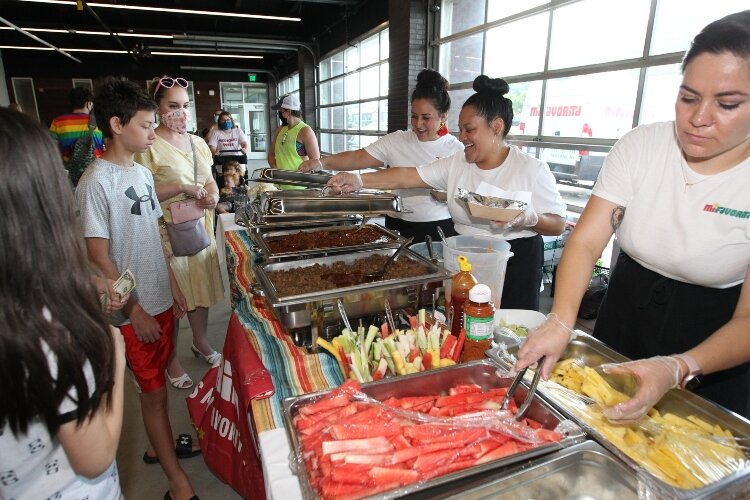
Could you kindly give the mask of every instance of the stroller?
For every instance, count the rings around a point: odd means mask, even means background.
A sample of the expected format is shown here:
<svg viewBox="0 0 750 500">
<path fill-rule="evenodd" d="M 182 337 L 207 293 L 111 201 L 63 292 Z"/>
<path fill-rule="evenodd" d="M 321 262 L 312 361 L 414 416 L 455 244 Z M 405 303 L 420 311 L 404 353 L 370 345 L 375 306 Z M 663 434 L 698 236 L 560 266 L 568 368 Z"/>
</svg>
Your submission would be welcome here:
<svg viewBox="0 0 750 500">
<path fill-rule="evenodd" d="M 223 176 L 225 164 L 230 161 L 236 161 L 242 165 L 247 165 L 247 155 L 240 150 L 229 150 L 227 151 L 222 151 L 223 154 L 214 156 L 214 163 L 212 167 L 213 174 L 219 189 L 224 188 L 224 180 Z M 243 176 L 243 180 L 247 181 L 247 170 Z"/>
</svg>

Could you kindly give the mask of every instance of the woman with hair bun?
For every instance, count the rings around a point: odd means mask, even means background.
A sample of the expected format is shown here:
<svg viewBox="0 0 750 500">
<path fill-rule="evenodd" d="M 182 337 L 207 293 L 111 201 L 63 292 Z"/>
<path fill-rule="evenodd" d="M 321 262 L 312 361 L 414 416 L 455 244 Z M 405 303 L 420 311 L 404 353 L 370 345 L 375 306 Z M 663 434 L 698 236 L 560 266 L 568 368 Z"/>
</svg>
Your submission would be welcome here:
<svg viewBox="0 0 750 500">
<path fill-rule="evenodd" d="M 450 98 L 448 92 L 448 81 L 435 71 L 426 69 L 419 73 L 416 86 L 411 97 L 411 130 L 394 132 L 382 137 L 372 144 L 364 148 L 306 161 L 300 167 L 300 171 L 306 172 L 324 169 L 345 171 L 369 168 L 427 164 L 437 159 L 446 157 L 463 150 L 463 145 L 453 136 L 449 134 L 445 122 L 450 106 Z M 404 212 L 396 216 L 386 218 L 386 228 L 400 231 L 404 237 L 414 237 L 415 242 L 424 241 L 426 234 L 438 239 L 436 227 L 440 226 L 447 236 L 456 235 L 448 207 L 432 199 L 425 189 L 401 189 L 395 192 L 402 197 Z"/>
<path fill-rule="evenodd" d="M 473 87 L 476 92 L 464 103 L 459 116 L 460 140 L 464 147 L 464 151 L 419 167 L 391 169 L 367 174 L 339 173 L 328 184 L 344 192 L 355 191 L 363 187 L 384 189 L 395 188 L 430 188 L 443 189 L 448 192 L 448 207 L 457 232 L 461 234 L 498 235 L 509 241 L 514 256 L 508 262 L 502 298 L 502 307 L 538 310 L 543 258 L 543 244 L 541 235 L 559 235 L 563 232 L 566 206 L 557 190 L 555 180 L 547 164 L 505 143 L 505 138 L 511 126 L 513 115 L 512 102 L 503 96 L 510 90 L 504 79 L 493 79 L 481 74 L 474 80 Z M 509 223 L 498 223 L 471 217 L 452 195 L 459 187 L 474 192 L 482 182 L 510 191 L 527 191 L 532 193 L 530 203 L 524 213 Z"/>
</svg>

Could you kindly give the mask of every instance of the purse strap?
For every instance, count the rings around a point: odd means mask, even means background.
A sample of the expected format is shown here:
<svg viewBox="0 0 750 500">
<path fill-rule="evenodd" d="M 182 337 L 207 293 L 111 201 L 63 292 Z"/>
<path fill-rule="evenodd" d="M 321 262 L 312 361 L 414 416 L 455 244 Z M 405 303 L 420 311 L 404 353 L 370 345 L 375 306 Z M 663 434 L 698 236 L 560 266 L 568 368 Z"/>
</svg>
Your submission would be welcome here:
<svg viewBox="0 0 750 500">
<path fill-rule="evenodd" d="M 189 134 L 187 134 L 191 145 L 193 159 L 194 169 L 194 184 L 197 185 L 197 169 L 198 169 L 196 152 L 194 143 L 192 139 Z"/>
</svg>

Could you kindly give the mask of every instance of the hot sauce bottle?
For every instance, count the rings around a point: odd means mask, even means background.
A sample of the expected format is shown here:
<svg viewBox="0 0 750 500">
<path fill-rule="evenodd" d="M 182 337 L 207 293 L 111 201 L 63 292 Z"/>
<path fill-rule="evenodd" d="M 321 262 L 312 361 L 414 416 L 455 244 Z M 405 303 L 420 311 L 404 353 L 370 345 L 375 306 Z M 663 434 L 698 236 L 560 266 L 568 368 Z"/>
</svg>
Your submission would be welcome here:
<svg viewBox="0 0 750 500">
<path fill-rule="evenodd" d="M 464 325 L 464 304 L 469 297 L 469 292 L 477 283 L 477 279 L 470 273 L 472 266 L 464 255 L 457 257 L 460 271 L 456 273 L 452 279 L 451 290 L 451 298 L 449 307 L 452 311 L 451 333 L 458 337 L 461 329 Z"/>
<path fill-rule="evenodd" d="M 466 337 L 461 360 L 465 362 L 484 358 L 486 350 L 490 347 L 492 341 L 494 328 L 494 316 L 495 308 L 491 301 L 491 290 L 487 285 L 477 284 L 469 291 L 469 300 L 464 305 L 464 309 Z"/>
</svg>

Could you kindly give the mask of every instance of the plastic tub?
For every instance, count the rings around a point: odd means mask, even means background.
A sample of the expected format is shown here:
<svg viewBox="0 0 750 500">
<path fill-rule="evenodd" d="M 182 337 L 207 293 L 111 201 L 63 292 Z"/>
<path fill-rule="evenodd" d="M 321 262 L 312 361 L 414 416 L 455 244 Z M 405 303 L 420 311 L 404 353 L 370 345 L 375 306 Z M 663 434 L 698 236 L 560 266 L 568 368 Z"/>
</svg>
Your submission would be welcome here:
<svg viewBox="0 0 750 500">
<path fill-rule="evenodd" d="M 492 291 L 492 301 L 496 308 L 500 307 L 507 263 L 509 258 L 514 254 L 510 250 L 510 245 L 507 241 L 489 236 L 473 235 L 459 235 L 447 238 L 448 246 L 442 243 L 445 269 L 454 274 L 459 271 L 457 259 L 459 255 L 464 255 L 472 266 L 471 272 L 479 283 L 487 284 Z M 446 297 L 450 297 L 450 280 L 446 285 Z"/>
<path fill-rule="evenodd" d="M 425 242 L 420 242 L 422 243 L 417 243 L 410 246 L 410 249 L 416 253 L 426 258 L 430 258 L 429 254 L 427 250 L 427 246 Z M 433 241 L 432 244 L 433 255 L 439 262 L 443 262 L 443 253 L 442 242 L 438 241 Z"/>
</svg>

